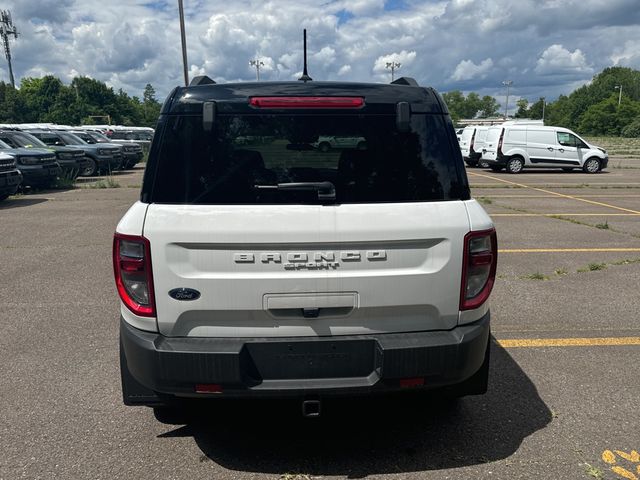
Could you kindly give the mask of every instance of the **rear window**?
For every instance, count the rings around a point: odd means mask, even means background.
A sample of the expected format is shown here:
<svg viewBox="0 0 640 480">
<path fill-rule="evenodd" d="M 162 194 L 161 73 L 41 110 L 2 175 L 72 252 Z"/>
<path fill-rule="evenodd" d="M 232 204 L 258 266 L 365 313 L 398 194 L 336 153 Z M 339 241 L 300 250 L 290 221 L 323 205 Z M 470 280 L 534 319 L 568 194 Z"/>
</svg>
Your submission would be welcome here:
<svg viewBox="0 0 640 480">
<path fill-rule="evenodd" d="M 265 204 L 328 203 L 318 199 L 318 191 L 260 188 L 293 183 L 331 182 L 335 187 L 335 203 L 415 202 L 468 198 L 468 190 L 456 166 L 457 158 L 452 150 L 445 118 L 437 115 L 413 114 L 410 132 L 402 133 L 397 130 L 394 115 L 331 115 L 279 114 L 275 115 L 217 115 L 212 132 L 203 131 L 201 116 L 168 116 L 155 161 L 156 171 L 154 184 L 145 201 L 161 203 L 230 204 Z"/>
</svg>

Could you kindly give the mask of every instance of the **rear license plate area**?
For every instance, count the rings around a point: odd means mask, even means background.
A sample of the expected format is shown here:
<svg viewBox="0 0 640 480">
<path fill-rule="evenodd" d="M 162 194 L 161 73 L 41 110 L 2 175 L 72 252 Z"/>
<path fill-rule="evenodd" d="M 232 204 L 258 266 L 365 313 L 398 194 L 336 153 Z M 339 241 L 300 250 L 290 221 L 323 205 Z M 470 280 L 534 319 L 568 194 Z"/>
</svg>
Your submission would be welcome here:
<svg viewBox="0 0 640 480">
<path fill-rule="evenodd" d="M 314 379 L 365 377 L 369 375 L 375 370 L 376 356 L 376 342 L 372 340 L 351 340 L 343 341 L 282 342 L 272 343 L 249 343 L 244 346 L 253 365 L 253 374 L 258 376 L 262 380 Z"/>
</svg>

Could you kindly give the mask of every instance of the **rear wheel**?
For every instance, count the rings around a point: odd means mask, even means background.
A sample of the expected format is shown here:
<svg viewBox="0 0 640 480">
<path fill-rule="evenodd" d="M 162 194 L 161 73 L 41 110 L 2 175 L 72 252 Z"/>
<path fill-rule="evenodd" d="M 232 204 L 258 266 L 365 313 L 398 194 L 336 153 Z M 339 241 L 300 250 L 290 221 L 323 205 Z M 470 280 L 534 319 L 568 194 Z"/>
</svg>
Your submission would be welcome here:
<svg viewBox="0 0 640 480">
<path fill-rule="evenodd" d="M 83 168 L 81 170 L 80 175 L 83 176 L 93 176 L 97 173 L 97 169 L 98 170 L 96 161 L 94 159 L 88 158 L 87 161 L 87 165 Z"/>
<path fill-rule="evenodd" d="M 524 160 L 520 157 L 513 157 L 507 162 L 506 166 L 506 170 L 510 173 L 513 174 L 521 173 L 523 169 L 524 165 Z"/>
<path fill-rule="evenodd" d="M 480 168 L 484 168 L 485 169 L 490 167 L 490 166 L 486 161 L 482 160 L 480 160 L 478 164 Z"/>
<path fill-rule="evenodd" d="M 600 169 L 600 161 L 596 158 L 591 158 L 587 159 L 583 166 L 583 171 L 586 173 L 594 174 L 598 172 Z"/>
</svg>

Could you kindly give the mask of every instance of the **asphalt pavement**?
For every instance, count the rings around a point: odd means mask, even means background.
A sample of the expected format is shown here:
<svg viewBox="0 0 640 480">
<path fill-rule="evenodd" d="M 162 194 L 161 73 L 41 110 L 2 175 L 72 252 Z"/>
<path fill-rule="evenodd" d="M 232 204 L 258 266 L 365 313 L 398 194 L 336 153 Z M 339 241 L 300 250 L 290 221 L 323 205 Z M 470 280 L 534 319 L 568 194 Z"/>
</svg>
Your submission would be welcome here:
<svg viewBox="0 0 640 480">
<path fill-rule="evenodd" d="M 120 188 L 82 188 L 16 196 L 0 204 L 0 331 L 0 479 L 297 479 L 320 478 L 521 479 L 640 478 L 639 366 L 640 362 L 640 163 L 629 161 L 602 174 L 539 172 L 511 175 L 476 169 L 468 170 L 474 196 L 480 199 L 497 224 L 500 251 L 497 283 L 491 300 L 493 333 L 490 392 L 483 396 L 465 398 L 452 404 L 422 394 L 326 401 L 321 419 L 302 419 L 299 403 L 288 401 L 221 402 L 198 409 L 187 424 L 170 425 L 156 421 L 151 409 L 125 407 L 121 401 L 118 359 L 118 303 L 111 268 L 112 235 L 118 220 L 137 197 L 143 169 L 114 176 Z"/>
</svg>

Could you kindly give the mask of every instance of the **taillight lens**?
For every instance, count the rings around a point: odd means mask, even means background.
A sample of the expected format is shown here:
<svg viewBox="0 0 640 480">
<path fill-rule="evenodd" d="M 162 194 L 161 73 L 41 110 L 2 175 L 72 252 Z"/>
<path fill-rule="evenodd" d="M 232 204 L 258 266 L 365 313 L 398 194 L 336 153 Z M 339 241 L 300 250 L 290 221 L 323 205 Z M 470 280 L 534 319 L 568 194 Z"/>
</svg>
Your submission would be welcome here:
<svg viewBox="0 0 640 480">
<path fill-rule="evenodd" d="M 141 236 L 133 236 L 116 233 L 114 236 L 113 255 L 114 272 L 117 289 L 120 297 L 126 306 L 134 313 L 139 316 L 152 317 L 156 316 L 152 277 L 150 246 L 149 240 Z"/>
<path fill-rule="evenodd" d="M 468 310 L 478 308 L 489 298 L 495 279 L 497 260 L 497 239 L 495 229 L 485 230 L 486 231 L 470 232 L 464 238 L 464 250 L 460 310 Z"/>
</svg>

